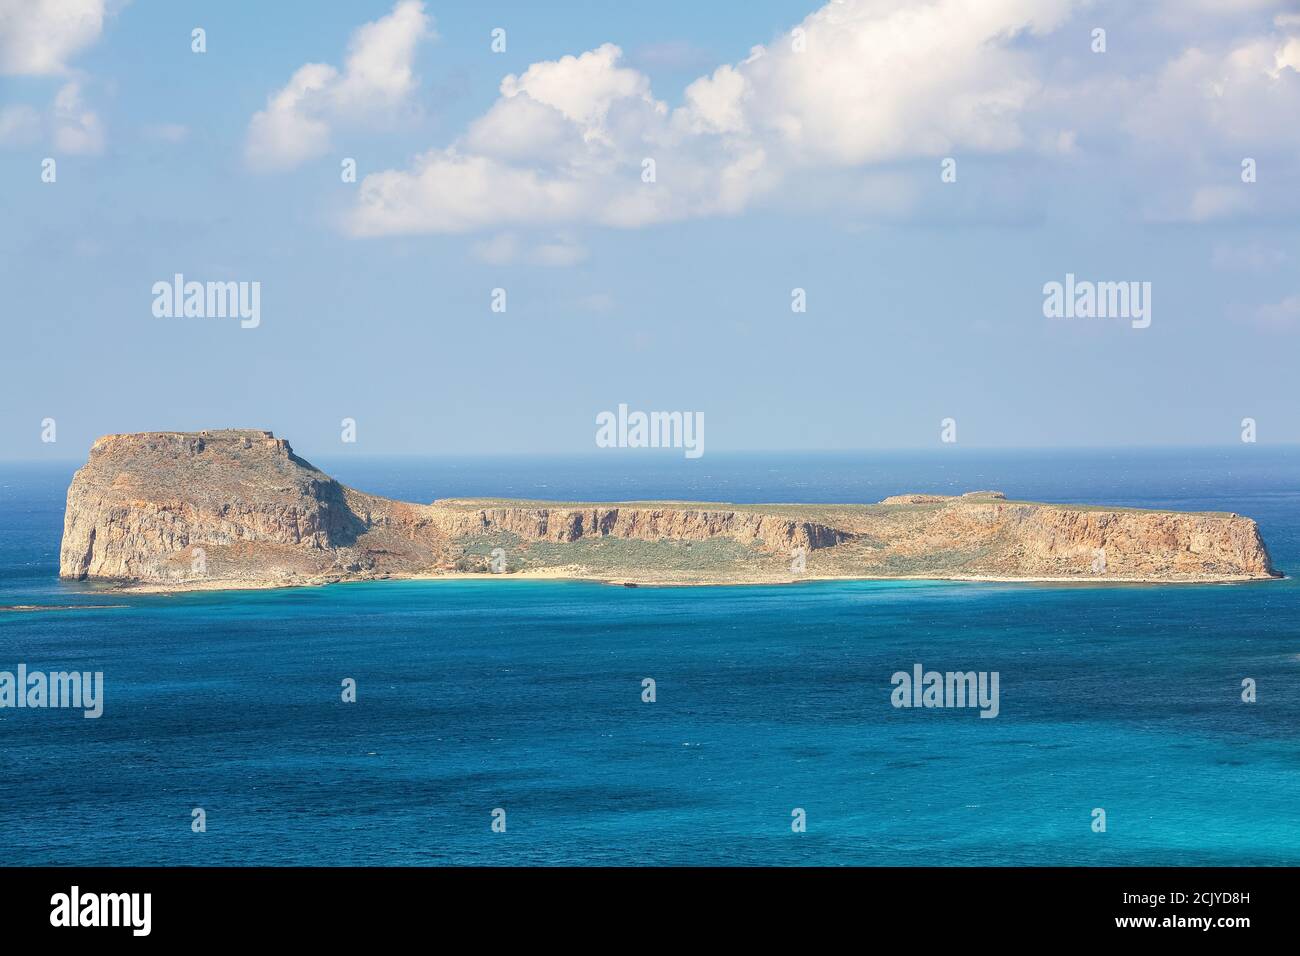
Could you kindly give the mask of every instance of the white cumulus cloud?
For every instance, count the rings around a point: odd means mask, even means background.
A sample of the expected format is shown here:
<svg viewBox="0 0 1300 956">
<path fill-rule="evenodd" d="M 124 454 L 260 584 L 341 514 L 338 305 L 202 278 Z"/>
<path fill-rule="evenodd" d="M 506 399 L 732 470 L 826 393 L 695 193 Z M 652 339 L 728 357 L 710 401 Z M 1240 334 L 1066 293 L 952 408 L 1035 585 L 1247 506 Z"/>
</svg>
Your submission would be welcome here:
<svg viewBox="0 0 1300 956">
<path fill-rule="evenodd" d="M 245 146 L 245 157 L 250 166 L 263 170 L 289 169 L 328 151 L 334 126 L 391 114 L 409 100 L 418 85 L 412 66 L 418 44 L 435 36 L 432 22 L 420 0 L 399 0 L 389 14 L 354 31 L 342 70 L 325 63 L 307 63 L 294 72 L 287 85 L 269 96 L 267 106 L 251 118 Z"/>
<path fill-rule="evenodd" d="M 0 110 L 0 146 L 24 144 L 45 136 L 52 140 L 54 148 L 64 153 L 89 154 L 102 152 L 105 136 L 101 117 L 82 102 L 81 83 L 68 63 L 72 57 L 100 39 L 106 15 L 106 0 L 0 0 L 0 75 L 65 78 L 46 116 L 27 104 L 13 104 Z"/>
<path fill-rule="evenodd" d="M 1165 66 L 1152 83 L 1147 84 L 1129 112 L 1129 126 L 1133 134 L 1168 147 L 1171 140 L 1185 146 L 1207 144 L 1241 150 L 1264 144 L 1286 143 L 1291 149 L 1300 147 L 1300 25 L 1268 36 L 1247 39 L 1220 52 L 1191 47 Z"/>
<path fill-rule="evenodd" d="M 58 150 L 71 154 L 95 154 L 102 151 L 104 143 L 104 133 L 98 115 L 83 106 L 79 84 L 71 82 L 62 87 L 56 96 L 54 104 L 54 141 Z"/>
<path fill-rule="evenodd" d="M 1020 34 L 1050 31 L 1067 14 L 1072 0 L 932 0 L 921 5 L 894 0 L 846 0 L 829 4 L 766 47 L 756 47 L 743 62 L 718 68 L 690 85 L 676 111 L 654 97 L 647 76 L 623 64 L 621 48 L 608 43 L 586 53 L 538 63 L 501 81 L 498 100 L 455 143 L 419 155 L 408 169 L 384 171 L 365 177 L 347 227 L 356 235 L 470 231 L 502 224 L 585 222 L 628 227 L 689 217 L 736 214 L 800 170 L 844 167 L 911 156 L 934 156 L 955 148 L 999 152 L 1024 145 L 1019 115 L 1038 88 L 1031 62 L 1013 43 Z"/>
<path fill-rule="evenodd" d="M 101 34 L 105 17 L 105 0 L 0 0 L 0 74 L 38 76 L 64 74 L 67 70 L 67 61 L 76 53 L 94 43 Z"/>
</svg>

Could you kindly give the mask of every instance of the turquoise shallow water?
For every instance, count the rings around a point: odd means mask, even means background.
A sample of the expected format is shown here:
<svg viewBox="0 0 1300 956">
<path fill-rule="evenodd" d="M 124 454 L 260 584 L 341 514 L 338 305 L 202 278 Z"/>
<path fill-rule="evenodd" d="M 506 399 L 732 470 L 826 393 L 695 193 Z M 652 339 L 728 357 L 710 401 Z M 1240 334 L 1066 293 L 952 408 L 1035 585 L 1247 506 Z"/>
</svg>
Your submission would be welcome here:
<svg viewBox="0 0 1300 956">
<path fill-rule="evenodd" d="M 1300 593 L 1293 579 L 1241 586 L 1050 586 L 900 582 L 812 583 L 787 587 L 656 589 L 494 579 L 464 582 L 395 582 L 280 591 L 113 598 L 114 609 L 0 615 L 0 668 L 102 669 L 107 687 L 104 717 L 85 721 L 77 711 L 0 710 L 0 863 L 230 863 L 1263 864 L 1300 863 Z M 1257 517 L 1279 568 L 1300 569 L 1299 473 L 1293 452 L 1257 456 L 1244 466 L 1230 452 L 1081 454 L 1065 461 L 1007 456 L 893 460 L 737 458 L 709 464 L 713 475 L 659 462 L 634 479 L 572 461 L 326 462 L 350 484 L 417 498 L 478 492 L 559 497 L 706 497 L 736 500 L 871 500 L 896 491 L 999 484 L 1013 496 L 1235 510 Z M 103 596 L 53 581 L 66 468 L 12 466 L 0 472 L 0 603 L 102 603 Z M 932 669 L 1000 672 L 1000 716 L 981 720 L 974 710 L 894 710 L 889 676 L 918 662 Z M 1259 703 L 1241 703 L 1242 677 L 1258 681 Z M 340 701 L 341 678 L 357 679 L 358 703 Z M 190 832 L 191 808 L 207 810 L 207 833 Z M 791 809 L 807 810 L 807 833 L 791 833 Z M 642 678 L 657 680 L 657 702 L 641 702 Z M 1090 830 L 1094 807 L 1106 809 L 1107 833 Z M 506 809 L 507 832 L 492 833 L 490 812 Z M 701 495 L 699 483 L 724 483 L 728 493 Z"/>
</svg>

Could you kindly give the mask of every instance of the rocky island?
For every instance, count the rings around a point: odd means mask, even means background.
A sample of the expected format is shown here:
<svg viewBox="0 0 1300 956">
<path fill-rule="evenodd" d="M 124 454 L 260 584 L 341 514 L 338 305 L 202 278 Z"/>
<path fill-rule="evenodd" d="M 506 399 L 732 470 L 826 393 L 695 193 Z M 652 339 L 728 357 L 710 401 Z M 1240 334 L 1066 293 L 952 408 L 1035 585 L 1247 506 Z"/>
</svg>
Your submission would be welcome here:
<svg viewBox="0 0 1300 956">
<path fill-rule="evenodd" d="M 259 429 L 113 434 L 97 440 L 69 487 L 60 557 L 60 577 L 144 590 L 258 588 L 392 578 L 498 574 L 582 578 L 628 584 L 774 583 L 823 578 L 902 578 L 1146 582 L 1248 581 L 1276 576 L 1254 520 L 1231 513 L 1193 513 L 1009 501 L 997 491 L 956 495 L 901 494 L 870 505 L 743 505 L 685 502 L 582 503 L 484 499 L 444 499 L 421 505 L 390 500 L 345 487 L 296 455 L 287 442 Z"/>
</svg>

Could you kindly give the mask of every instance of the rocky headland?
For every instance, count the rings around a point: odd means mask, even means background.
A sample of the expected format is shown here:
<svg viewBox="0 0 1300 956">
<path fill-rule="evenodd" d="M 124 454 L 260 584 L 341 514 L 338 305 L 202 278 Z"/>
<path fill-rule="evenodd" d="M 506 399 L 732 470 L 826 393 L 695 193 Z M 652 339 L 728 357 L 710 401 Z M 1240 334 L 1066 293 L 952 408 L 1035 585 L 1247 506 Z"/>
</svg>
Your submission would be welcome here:
<svg viewBox="0 0 1300 956">
<path fill-rule="evenodd" d="M 822 578 L 900 578 L 1168 582 L 1248 581 L 1276 576 L 1254 520 L 1234 514 L 1177 512 L 1017 502 L 991 491 L 959 495 L 901 494 L 870 505 L 744 505 L 680 502 L 569 503 L 486 499 L 441 499 L 425 505 L 390 500 L 345 487 L 293 453 L 287 441 L 259 430 L 221 430 L 191 433 L 161 432 L 113 435 L 98 439 L 69 487 L 60 560 L 61 578 L 100 582 L 108 587 L 165 590 L 272 587 L 373 579 L 492 574 L 584 578 L 631 584 L 771 583 Z"/>
</svg>

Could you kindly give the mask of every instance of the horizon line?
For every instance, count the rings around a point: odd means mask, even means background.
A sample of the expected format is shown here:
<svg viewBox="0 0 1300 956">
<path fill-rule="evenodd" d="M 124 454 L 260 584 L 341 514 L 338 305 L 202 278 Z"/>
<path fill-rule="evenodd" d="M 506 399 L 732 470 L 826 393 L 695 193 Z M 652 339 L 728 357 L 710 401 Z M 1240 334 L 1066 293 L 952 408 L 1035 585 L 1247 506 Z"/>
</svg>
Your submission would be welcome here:
<svg viewBox="0 0 1300 956">
<path fill-rule="evenodd" d="M 947 446 L 905 446 L 842 448 L 762 448 L 726 449 L 709 452 L 715 457 L 840 455 L 947 454 L 971 451 L 986 453 L 1039 453 L 1124 452 L 1224 451 L 1250 445 L 1279 450 L 1300 450 L 1300 441 L 1288 442 L 1242 442 L 1218 444 L 1150 444 L 1006 446 L 994 445 L 955 444 Z M 341 452 L 348 459 L 506 459 L 608 458 L 608 448 L 584 451 L 446 451 L 440 452 L 384 451 L 369 453 Z M 0 456 L 0 464 L 78 464 L 87 461 L 89 446 L 81 457 L 16 457 Z M 679 458 L 680 449 L 670 448 L 618 449 L 624 452 L 644 453 L 651 458 Z M 338 460 L 336 453 L 311 451 L 310 456 L 323 455 L 324 459 Z M 305 454 L 294 446 L 294 453 L 301 457 Z"/>
</svg>

